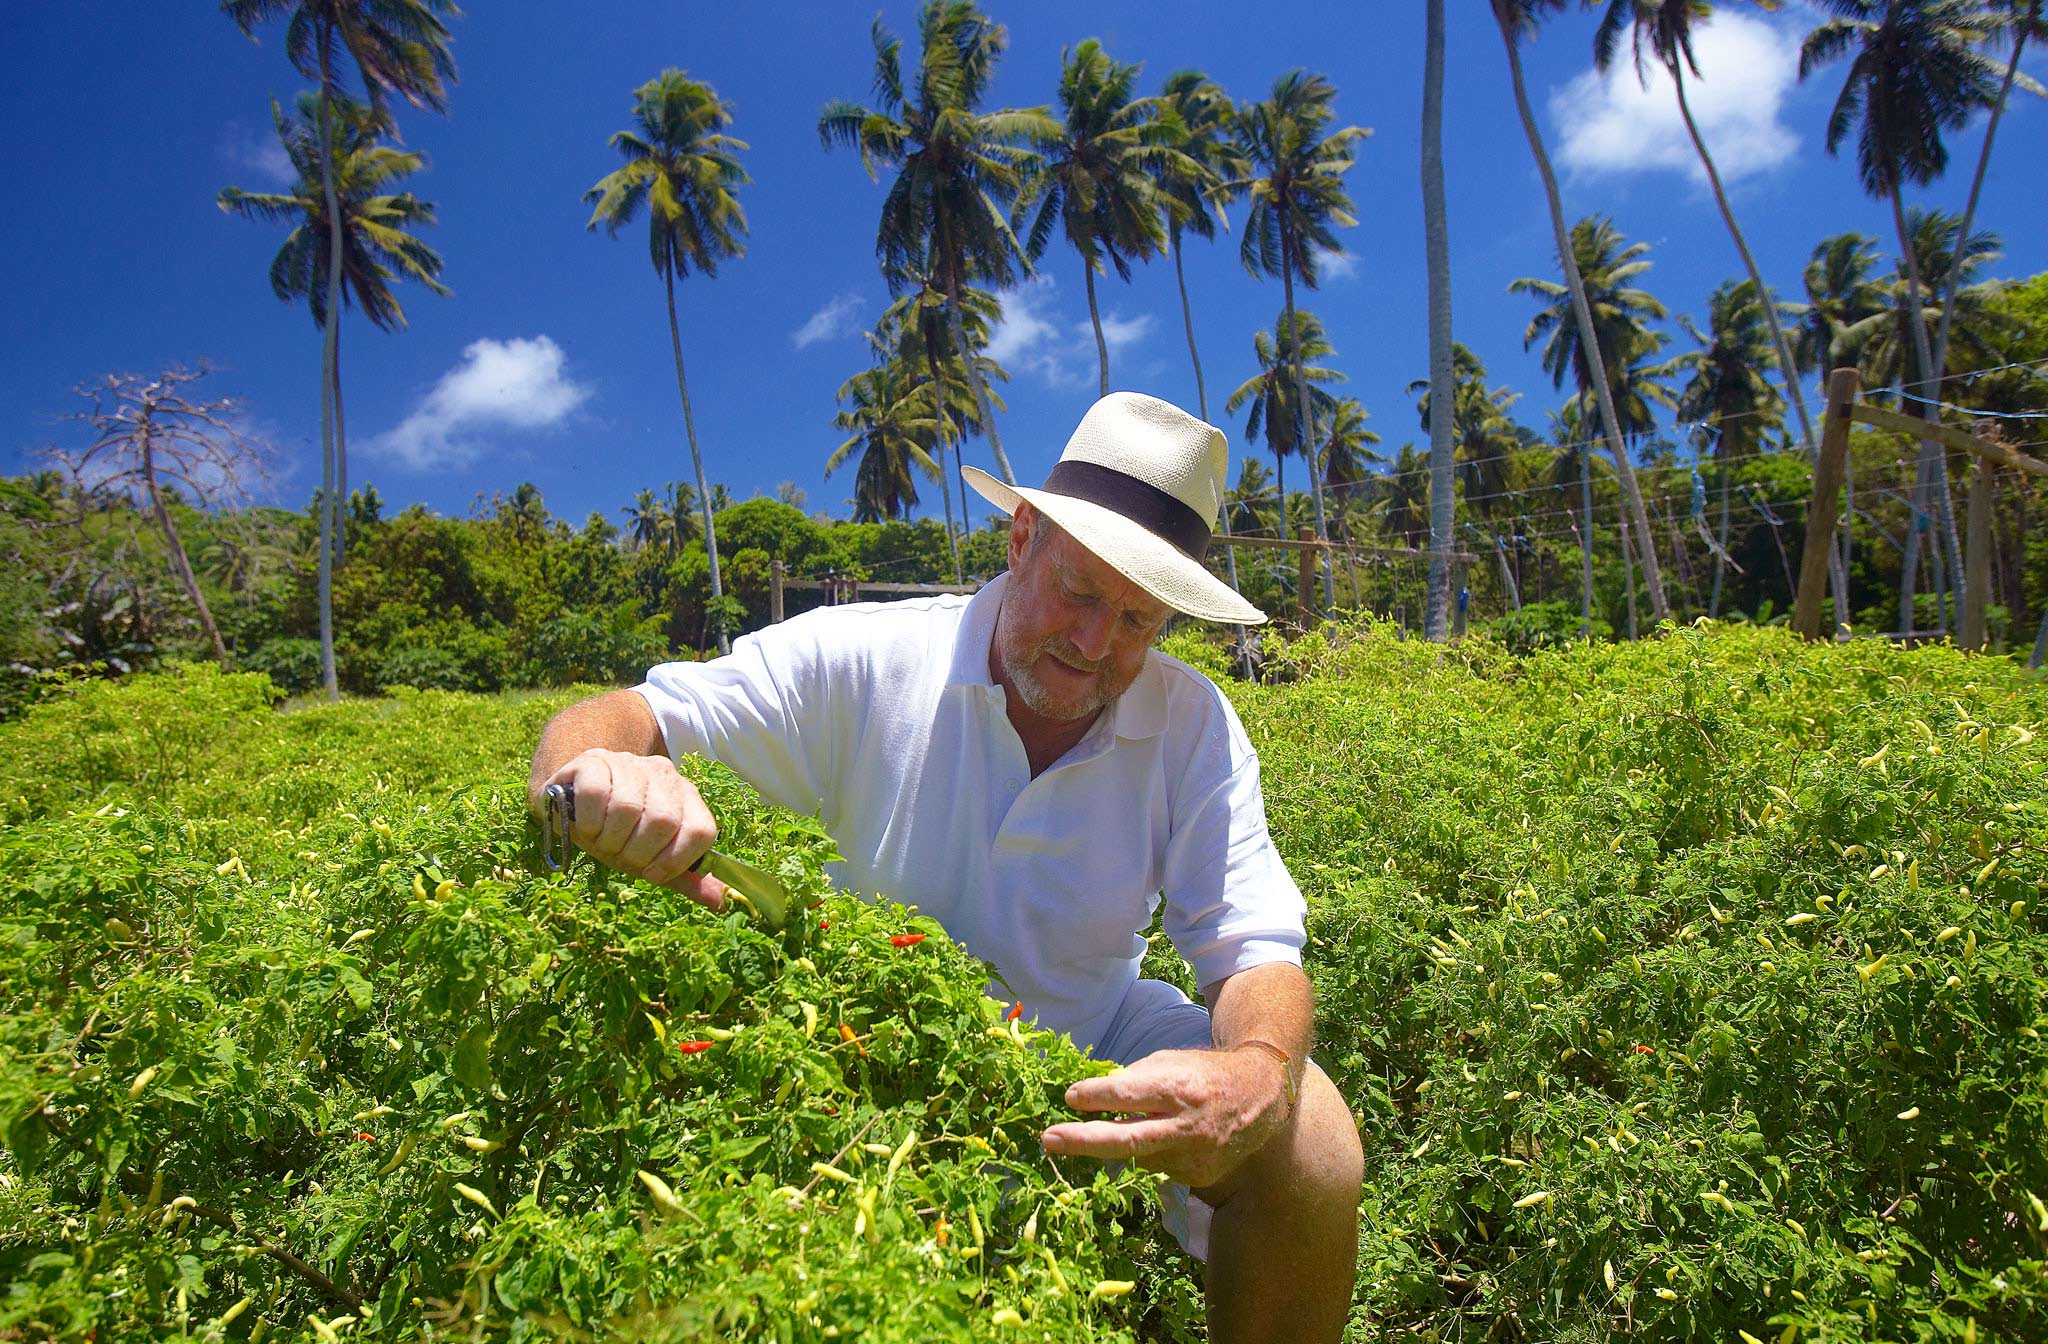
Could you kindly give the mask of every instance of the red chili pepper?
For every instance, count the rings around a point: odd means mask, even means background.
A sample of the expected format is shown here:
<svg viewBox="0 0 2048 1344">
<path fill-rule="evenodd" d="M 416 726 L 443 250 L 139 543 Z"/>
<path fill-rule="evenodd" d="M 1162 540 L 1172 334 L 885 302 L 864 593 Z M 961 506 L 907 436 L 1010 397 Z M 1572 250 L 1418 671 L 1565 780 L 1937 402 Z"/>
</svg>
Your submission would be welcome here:
<svg viewBox="0 0 2048 1344">
<path fill-rule="evenodd" d="M 376 1136 L 370 1133 L 362 1131 L 357 1131 L 354 1136 L 358 1141 L 365 1142 L 376 1142 Z"/>
<path fill-rule="evenodd" d="M 1008 1011 L 1005 1016 L 1005 1021 L 1014 1021 L 1020 1019 L 1023 1013 L 1023 1005 L 1020 1000 L 1014 1004 Z"/>
<path fill-rule="evenodd" d="M 893 936 L 890 941 L 893 947 L 902 948 L 916 945 L 925 940 L 926 935 L 922 933 L 908 933 Z"/>
<path fill-rule="evenodd" d="M 820 920 L 817 926 L 820 931 L 828 930 L 830 926 L 830 920 Z"/>
<path fill-rule="evenodd" d="M 1642 1054 L 1653 1055 L 1655 1052 L 1653 1048 L 1642 1044 L 1636 1044 L 1633 1048 L 1636 1053 Z"/>
<path fill-rule="evenodd" d="M 697 1054 L 711 1049 L 717 1043 L 710 1040 L 691 1040 L 679 1042 L 677 1046 L 679 1053 L 686 1055 Z"/>
</svg>

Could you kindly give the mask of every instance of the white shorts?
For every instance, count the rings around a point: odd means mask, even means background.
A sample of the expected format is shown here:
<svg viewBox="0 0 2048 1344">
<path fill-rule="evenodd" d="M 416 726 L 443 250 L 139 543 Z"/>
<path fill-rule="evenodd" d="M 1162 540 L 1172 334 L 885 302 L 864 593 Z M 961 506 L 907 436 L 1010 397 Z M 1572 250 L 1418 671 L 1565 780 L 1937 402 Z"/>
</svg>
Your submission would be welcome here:
<svg viewBox="0 0 2048 1344">
<path fill-rule="evenodd" d="M 1213 1044 L 1209 1011 L 1191 1001 L 1180 989 L 1164 981 L 1141 979 L 1131 985 L 1097 1051 L 1097 1057 L 1128 1065 L 1156 1052 L 1175 1049 L 1207 1049 Z M 1206 1263 L 1210 1223 L 1214 1210 L 1182 1184 L 1172 1181 L 1160 1187 L 1163 1203 L 1162 1223 L 1189 1255 Z"/>
</svg>

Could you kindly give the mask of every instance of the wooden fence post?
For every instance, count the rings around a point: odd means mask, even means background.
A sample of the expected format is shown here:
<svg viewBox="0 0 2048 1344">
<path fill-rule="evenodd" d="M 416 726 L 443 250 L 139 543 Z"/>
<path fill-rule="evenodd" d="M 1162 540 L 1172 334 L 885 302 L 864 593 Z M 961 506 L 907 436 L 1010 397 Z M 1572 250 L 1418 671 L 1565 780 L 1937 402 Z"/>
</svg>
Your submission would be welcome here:
<svg viewBox="0 0 2048 1344">
<path fill-rule="evenodd" d="M 1827 407 L 1818 459 L 1815 464 L 1813 494 L 1809 509 L 1794 609 L 1793 630 L 1808 640 L 1821 640 L 1821 610 L 1828 568 L 1828 553 L 1833 545 L 1849 439 L 1850 411 L 1860 388 L 1859 372 L 1852 367 L 1836 369 L 1829 377 Z M 1838 630 L 1848 619 L 1847 612 L 1836 612 L 1835 625 Z"/>
<path fill-rule="evenodd" d="M 1311 589 L 1316 580 L 1316 550 L 1305 543 L 1298 553 L 1297 598 L 1296 607 L 1297 623 L 1305 634 L 1311 627 L 1312 596 Z M 1302 527 L 1297 538 L 1304 543 L 1310 542 L 1314 538 L 1313 528 Z"/>
<path fill-rule="evenodd" d="M 1959 626 L 1961 647 L 1980 651 L 1987 643 L 1990 578 L 1989 569 L 1989 533 L 1992 499 L 1994 465 L 1984 457 L 1972 459 L 1967 512 L 1964 558 L 1964 599 Z M 1985 419 L 1976 425 L 1976 438 L 1987 439 L 1997 438 L 1996 423 Z"/>
<path fill-rule="evenodd" d="M 779 623 L 785 619 L 784 583 L 786 575 L 784 563 L 780 558 L 774 558 L 771 564 L 770 619 L 772 623 Z"/>
</svg>

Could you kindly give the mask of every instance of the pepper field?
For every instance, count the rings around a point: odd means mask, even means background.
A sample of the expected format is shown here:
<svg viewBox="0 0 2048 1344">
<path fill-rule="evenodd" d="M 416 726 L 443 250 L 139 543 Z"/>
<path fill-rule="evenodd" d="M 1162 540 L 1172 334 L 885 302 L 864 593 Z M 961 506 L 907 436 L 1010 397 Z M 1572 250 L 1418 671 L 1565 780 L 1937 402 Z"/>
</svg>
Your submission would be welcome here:
<svg viewBox="0 0 2048 1344">
<path fill-rule="evenodd" d="M 981 995 L 984 969 L 913 911 L 826 891 L 817 824 L 764 809 L 730 774 L 695 765 L 732 848 L 824 902 L 781 937 L 590 865 L 549 873 L 522 803 L 527 758 L 543 722 L 577 696 L 419 694 L 277 711 L 267 679 L 192 669 L 79 689 L 0 731 L 0 1339 L 1200 1340 L 1199 1272 L 1158 1228 L 1152 1177 L 1044 1155 L 1036 1143 L 1069 1080 L 1096 1066 Z M 1276 686 L 1227 685 L 1261 754 L 1272 829 L 1308 896 L 1322 1063 L 1358 1114 L 1367 1157 L 1353 1340 L 2040 1340 L 2048 1337 L 2048 936 L 2048 685 L 2004 661 L 1865 643 L 1803 647 L 1781 631 L 1722 627 L 1515 658 L 1480 640 L 1445 649 L 1352 629 L 1295 643 Z M 1223 673 L 1215 653 L 1177 637 L 1171 649 Z M 1149 973 L 1186 976 L 1161 937 Z"/>
</svg>

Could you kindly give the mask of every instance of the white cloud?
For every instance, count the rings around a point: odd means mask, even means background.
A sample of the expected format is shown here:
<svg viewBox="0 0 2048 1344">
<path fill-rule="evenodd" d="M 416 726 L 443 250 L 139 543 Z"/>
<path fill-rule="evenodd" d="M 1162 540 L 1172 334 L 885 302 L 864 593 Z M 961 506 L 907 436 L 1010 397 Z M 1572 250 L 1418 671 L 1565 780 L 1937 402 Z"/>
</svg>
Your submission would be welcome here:
<svg viewBox="0 0 2048 1344">
<path fill-rule="evenodd" d="M 1315 256 L 1319 279 L 1349 280 L 1358 273 L 1360 263 L 1355 253 L 1318 251 Z"/>
<path fill-rule="evenodd" d="M 1785 98 L 1797 81 L 1798 33 L 1763 20 L 1723 11 L 1695 31 L 1694 46 L 1701 75 L 1686 74 L 1687 97 L 1702 136 L 1725 182 L 1783 166 L 1798 151 L 1798 136 L 1780 119 Z M 1572 172 L 1589 174 L 1676 170 L 1702 183 L 1705 175 L 1683 124 L 1669 76 L 1655 60 L 1646 62 L 1647 87 L 1638 79 L 1631 47 L 1624 41 L 1607 76 L 1588 69 L 1550 97 L 1550 111 L 1562 129 L 1559 156 Z"/>
<path fill-rule="evenodd" d="M 1112 355 L 1120 353 L 1142 341 L 1152 326 L 1152 315 L 1144 314 L 1128 319 L 1110 313 L 1103 316 L 1102 323 L 1104 340 Z M 1079 327 L 1080 334 L 1092 344 L 1093 333 L 1091 324 L 1083 323 Z"/>
<path fill-rule="evenodd" d="M 565 353 L 548 336 L 505 340 L 481 339 L 464 349 L 462 362 L 442 376 L 417 409 L 392 430 L 371 440 L 366 450 L 415 471 L 466 466 L 485 450 L 476 434 L 487 429 L 532 430 L 550 428 L 565 419 L 590 396 L 591 389 L 564 376 Z"/>
<path fill-rule="evenodd" d="M 987 352 L 1010 373 L 1031 372 L 1055 387 L 1077 387 L 1096 379 L 1097 363 L 1093 326 L 1085 317 L 1075 322 L 1057 312 L 1057 285 L 1050 275 L 1042 275 L 1003 295 L 1003 314 L 991 333 Z M 1109 310 L 1102 316 L 1103 338 L 1114 357 L 1142 343 L 1152 329 L 1153 317 L 1147 313 L 1128 318 Z"/>
<path fill-rule="evenodd" d="M 850 334 L 858 328 L 852 318 L 862 298 L 857 291 L 848 291 L 835 297 L 814 313 L 791 336 L 792 345 L 797 349 L 803 349 L 811 345 Z"/>
<path fill-rule="evenodd" d="M 253 132 L 238 123 L 230 123 L 224 131 L 220 149 L 222 157 L 236 168 L 256 174 L 262 181 L 259 185 L 278 187 L 290 186 L 298 176 L 283 146 L 273 134 Z"/>
</svg>

